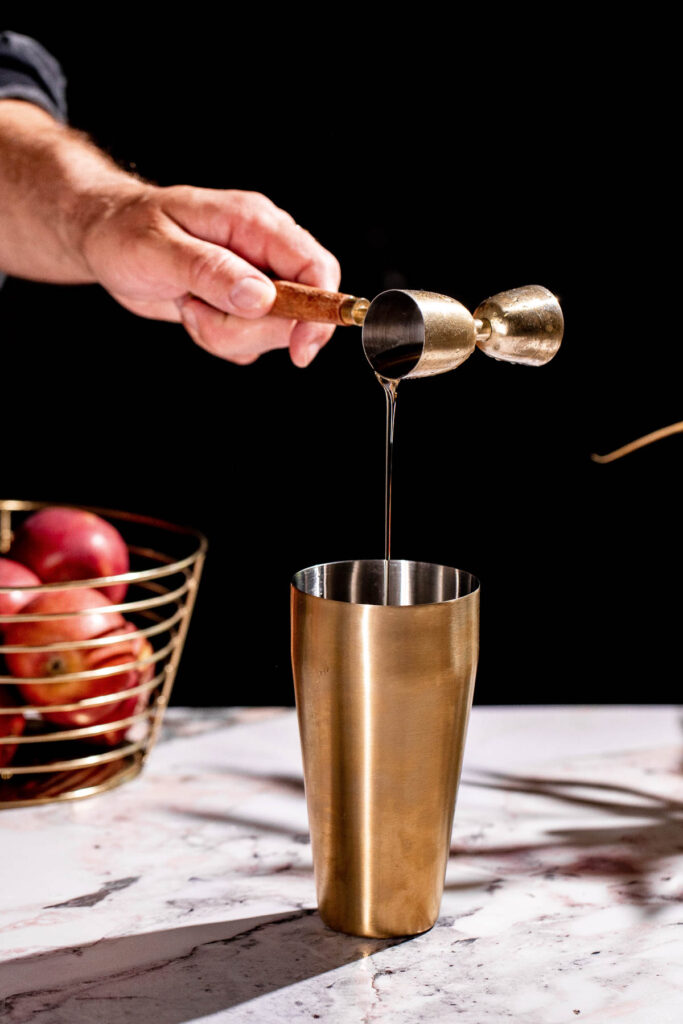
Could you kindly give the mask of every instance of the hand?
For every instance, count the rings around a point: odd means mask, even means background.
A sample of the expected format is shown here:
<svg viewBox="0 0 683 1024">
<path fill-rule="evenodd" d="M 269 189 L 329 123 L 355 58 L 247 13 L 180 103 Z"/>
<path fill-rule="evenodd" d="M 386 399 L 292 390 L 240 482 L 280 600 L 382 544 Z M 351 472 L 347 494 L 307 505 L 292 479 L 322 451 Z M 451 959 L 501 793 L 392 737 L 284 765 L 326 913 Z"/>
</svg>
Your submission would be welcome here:
<svg viewBox="0 0 683 1024">
<path fill-rule="evenodd" d="M 337 260 L 286 213 L 261 194 L 234 190 L 216 190 L 182 186 L 159 188 L 130 179 L 95 204 L 84 224 L 80 246 L 85 260 L 95 279 L 121 304 L 138 315 L 182 323 L 195 342 L 212 353 L 238 364 L 253 363 L 264 351 L 289 347 L 293 363 L 306 367 L 334 332 L 334 326 L 297 322 L 267 315 L 275 299 L 275 287 L 259 268 L 273 272 L 276 277 L 336 291 L 340 283 L 340 269 Z"/>
</svg>

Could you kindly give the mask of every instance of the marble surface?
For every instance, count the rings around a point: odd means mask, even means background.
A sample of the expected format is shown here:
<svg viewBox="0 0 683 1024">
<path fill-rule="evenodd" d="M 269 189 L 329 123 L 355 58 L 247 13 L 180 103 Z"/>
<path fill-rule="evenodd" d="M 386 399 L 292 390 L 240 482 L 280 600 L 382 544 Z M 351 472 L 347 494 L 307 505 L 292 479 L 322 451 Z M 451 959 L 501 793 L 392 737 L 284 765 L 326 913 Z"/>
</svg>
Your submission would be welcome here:
<svg viewBox="0 0 683 1024">
<path fill-rule="evenodd" d="M 440 920 L 426 935 L 399 941 L 366 940 L 335 934 L 317 916 L 295 715 L 279 709 L 170 710 L 163 738 L 140 778 L 104 795 L 74 803 L 0 811 L 0 1019 L 7 1024 L 88 1024 L 212 1022 L 424 1022 L 559 1024 L 568 1021 L 664 1024 L 683 1021 L 683 754 L 681 709 L 660 707 L 558 708 L 477 708 L 473 710 Z"/>
</svg>

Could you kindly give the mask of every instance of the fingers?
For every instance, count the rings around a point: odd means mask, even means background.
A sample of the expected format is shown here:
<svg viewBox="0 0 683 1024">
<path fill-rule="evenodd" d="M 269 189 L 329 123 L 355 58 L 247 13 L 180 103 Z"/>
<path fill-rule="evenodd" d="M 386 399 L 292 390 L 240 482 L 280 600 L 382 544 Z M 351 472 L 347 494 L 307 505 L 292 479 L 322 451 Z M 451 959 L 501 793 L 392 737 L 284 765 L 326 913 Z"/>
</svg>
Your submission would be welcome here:
<svg viewBox="0 0 683 1024">
<path fill-rule="evenodd" d="M 163 208 L 179 225 L 191 234 L 228 249 L 252 265 L 268 269 L 281 278 L 308 284 L 334 291 L 338 289 L 341 276 L 338 260 L 307 231 L 295 223 L 293 218 L 260 193 L 226 190 L 201 189 L 181 186 L 164 190 Z"/>
<path fill-rule="evenodd" d="M 334 326 L 322 327 L 324 326 L 316 324 L 301 322 L 295 324 L 290 339 L 290 356 L 294 364 L 300 368 L 304 368 L 309 365 L 321 349 L 329 340 L 334 332 Z"/>
<path fill-rule="evenodd" d="M 258 318 L 267 314 L 275 301 L 276 294 L 274 285 L 268 278 L 248 262 L 232 251 L 210 242 L 195 238 L 173 224 L 170 230 L 174 240 L 169 255 L 173 263 L 173 271 L 178 295 L 190 294 L 196 296 L 223 313 L 248 319 Z"/>
<path fill-rule="evenodd" d="M 267 246 L 267 266 L 271 267 L 279 278 L 311 285 L 330 291 L 337 291 L 341 280 L 341 268 L 336 258 L 318 242 L 307 230 L 292 221 L 277 234 L 264 240 Z"/>
<path fill-rule="evenodd" d="M 293 321 L 269 319 L 245 320 L 221 312 L 197 299 L 188 297 L 177 303 L 183 325 L 196 343 L 214 355 L 241 365 L 245 365 L 254 361 L 265 351 L 289 346 L 290 336 L 295 325 Z"/>
<path fill-rule="evenodd" d="M 216 312 L 241 318 L 229 320 L 222 316 L 210 316 L 208 309 L 197 306 L 185 306 L 202 319 L 197 331 L 213 352 L 217 347 L 225 350 L 224 358 L 230 358 L 239 331 L 244 329 L 244 321 L 263 317 L 268 313 L 275 299 L 275 288 L 271 281 L 234 252 L 212 243 L 196 239 L 176 228 L 178 235 L 175 247 L 176 274 L 181 286 L 180 291 L 200 299 Z M 301 323 L 292 331 L 292 321 L 269 316 L 267 326 L 257 332 L 246 333 L 245 340 L 250 344 L 257 343 L 259 355 L 268 348 L 287 347 L 279 341 L 286 329 L 292 337 L 291 357 L 296 366 L 306 367 L 334 333 L 334 326 L 314 323 Z M 334 287 L 338 287 L 338 272 L 334 268 L 333 273 Z M 307 270 L 317 273 L 314 263 Z M 306 236 L 302 228 L 297 231 Z"/>
<path fill-rule="evenodd" d="M 307 366 L 335 331 L 331 325 L 296 322 L 268 316 L 276 295 L 273 283 L 260 269 L 265 268 L 279 277 L 335 291 L 339 287 L 340 273 L 338 261 L 288 215 L 258 193 L 210 190 L 182 186 L 148 190 L 138 203 L 128 204 L 121 214 L 121 229 L 112 250 L 118 255 L 113 268 L 97 277 L 125 306 L 143 315 L 170 320 L 180 316 L 191 337 L 205 349 L 233 362 L 250 362 L 269 349 L 290 347 L 291 360 L 299 367 Z"/>
<path fill-rule="evenodd" d="M 194 341 L 203 348 L 215 355 L 241 365 L 252 363 L 264 352 L 281 348 L 290 348 L 292 361 L 301 368 L 307 366 L 328 339 L 334 328 L 327 327 L 321 339 L 319 329 L 321 325 L 307 324 L 298 324 L 294 321 L 271 317 L 248 321 L 223 313 L 194 298 L 187 297 L 177 303 L 182 323 Z"/>
<path fill-rule="evenodd" d="M 332 336 L 334 326 L 310 323 L 297 324 L 274 317 L 261 329 L 246 331 L 245 319 L 257 319 L 268 312 L 274 300 L 274 286 L 245 257 L 271 269 L 279 276 L 332 290 L 339 287 L 340 271 L 338 262 L 287 214 L 264 197 L 253 193 L 217 193 L 211 190 L 180 189 L 177 202 L 171 204 L 179 231 L 179 271 L 185 283 L 185 292 L 204 300 L 202 305 L 187 301 L 182 304 L 183 321 L 193 339 L 204 348 L 232 361 L 243 360 L 246 354 L 255 359 L 267 349 L 290 347 L 291 360 L 299 367 L 307 366 Z M 188 233 L 190 225 L 203 236 L 199 239 Z"/>
</svg>

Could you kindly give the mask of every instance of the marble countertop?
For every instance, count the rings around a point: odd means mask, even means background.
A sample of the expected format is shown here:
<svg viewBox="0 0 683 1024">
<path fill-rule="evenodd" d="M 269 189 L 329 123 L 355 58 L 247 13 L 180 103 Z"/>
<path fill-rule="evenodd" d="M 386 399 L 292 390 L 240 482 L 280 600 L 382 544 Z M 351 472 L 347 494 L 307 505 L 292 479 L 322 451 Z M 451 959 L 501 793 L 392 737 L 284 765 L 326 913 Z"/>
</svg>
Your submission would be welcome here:
<svg viewBox="0 0 683 1024">
<path fill-rule="evenodd" d="M 683 1021 L 683 785 L 682 710 L 669 707 L 474 708 L 472 715 L 440 919 L 429 933 L 407 940 L 381 941 L 348 937 L 327 929 L 317 916 L 295 712 L 281 709 L 169 710 L 163 737 L 138 780 L 86 801 L 0 811 L 0 1019 L 7 1024 L 88 1024 L 212 1022 L 434 1022 L 556 1024 L 569 1021 L 665 1024 Z"/>
</svg>

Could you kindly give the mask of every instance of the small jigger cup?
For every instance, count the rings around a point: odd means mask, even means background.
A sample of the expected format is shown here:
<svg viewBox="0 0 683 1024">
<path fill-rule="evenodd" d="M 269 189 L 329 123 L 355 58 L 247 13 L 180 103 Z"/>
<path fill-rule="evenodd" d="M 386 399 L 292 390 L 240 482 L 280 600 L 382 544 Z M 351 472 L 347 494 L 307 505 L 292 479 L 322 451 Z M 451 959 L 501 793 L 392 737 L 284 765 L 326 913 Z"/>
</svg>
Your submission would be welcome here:
<svg viewBox="0 0 683 1024">
<path fill-rule="evenodd" d="M 323 564 L 297 572 L 291 586 L 292 659 L 319 912 L 328 927 L 354 935 L 383 938 L 418 934 L 431 928 L 438 917 L 450 844 L 454 809 L 478 657 L 479 583 L 470 573 L 433 564 L 402 561 L 365 560 Z"/>
<path fill-rule="evenodd" d="M 458 301 L 447 296 L 420 290 L 391 289 L 381 293 L 369 305 L 362 328 L 362 339 L 365 355 L 375 372 L 385 378 L 394 380 L 429 376 L 453 369 L 465 361 L 474 350 L 476 341 L 475 323 L 471 313 Z"/>
</svg>

